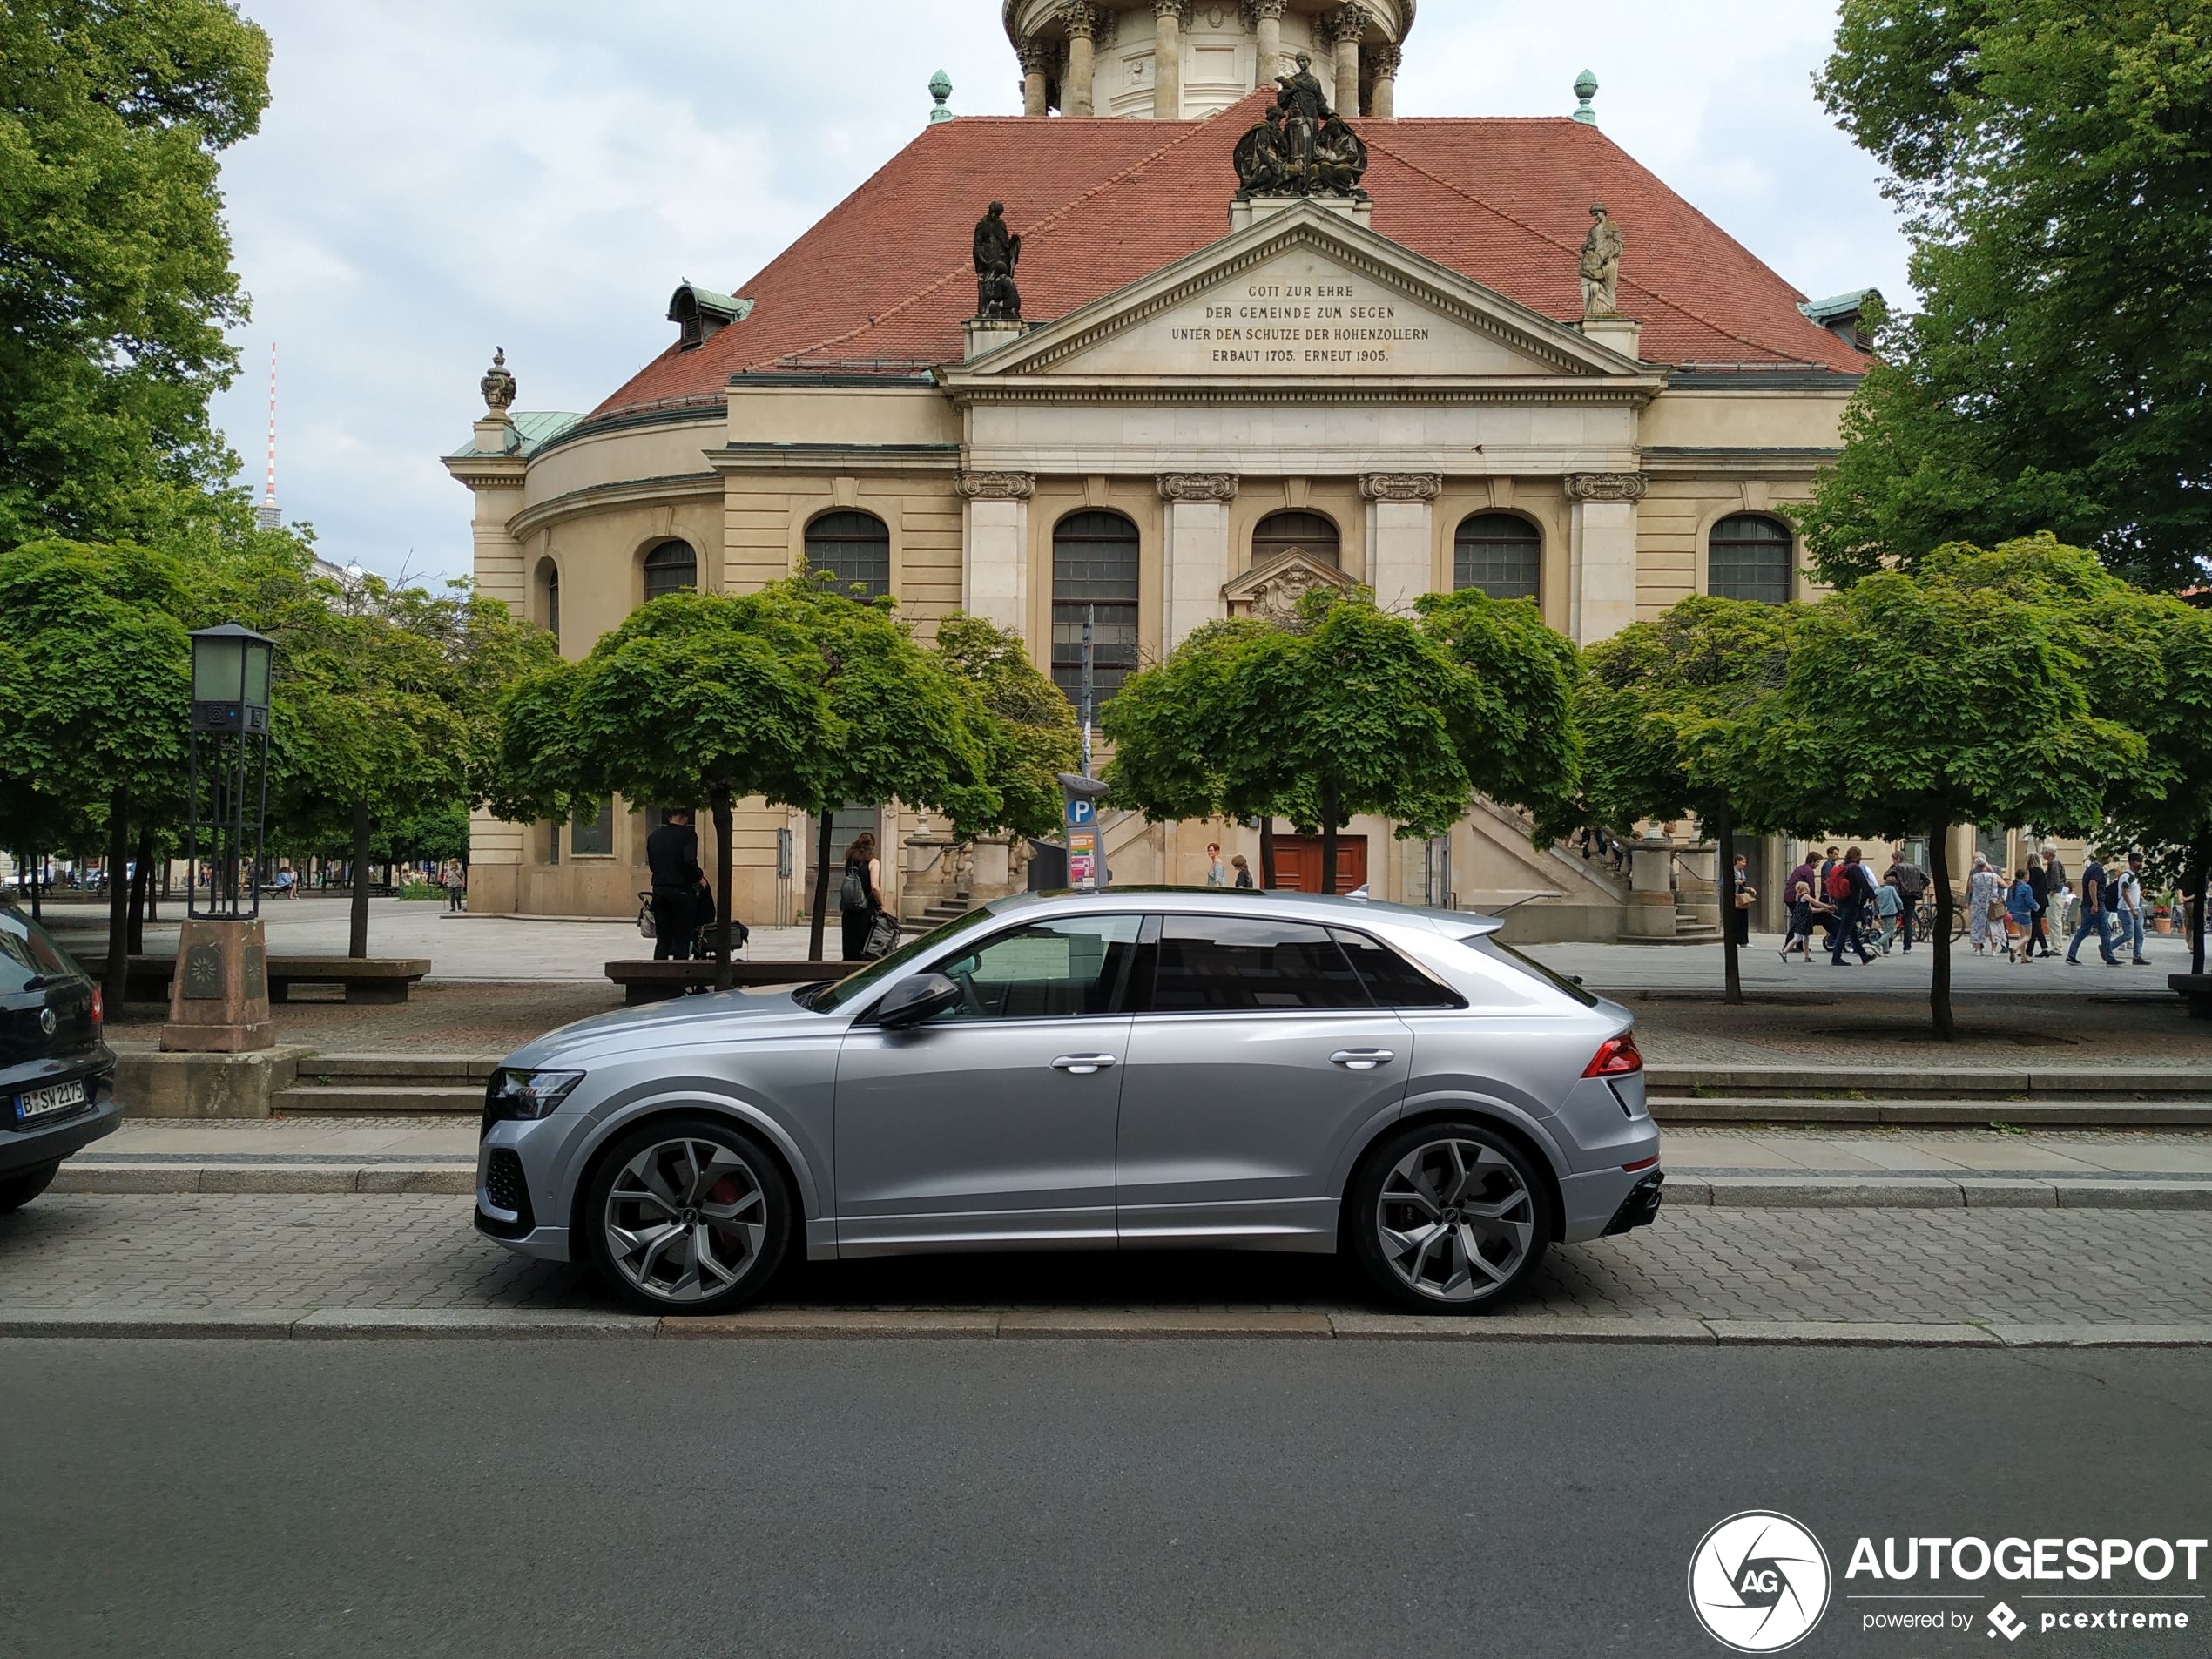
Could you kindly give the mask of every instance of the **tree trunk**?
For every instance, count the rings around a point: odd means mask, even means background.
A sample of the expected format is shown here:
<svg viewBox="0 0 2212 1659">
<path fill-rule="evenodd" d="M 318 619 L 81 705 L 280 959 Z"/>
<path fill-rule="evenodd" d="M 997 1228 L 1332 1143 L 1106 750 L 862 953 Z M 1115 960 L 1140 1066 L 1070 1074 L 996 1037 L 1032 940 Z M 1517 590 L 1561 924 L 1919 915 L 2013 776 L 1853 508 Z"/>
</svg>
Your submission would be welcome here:
<svg viewBox="0 0 2212 1659">
<path fill-rule="evenodd" d="M 353 853 L 348 957 L 365 960 L 368 954 L 368 946 L 370 885 L 372 820 L 369 803 L 364 796 L 354 804 L 352 826 Z"/>
<path fill-rule="evenodd" d="M 111 788 L 109 801 L 108 864 L 109 918 L 105 992 L 106 1004 L 120 1017 L 127 990 L 130 955 L 128 889 L 121 875 L 129 857 L 129 790 L 119 783 Z"/>
<path fill-rule="evenodd" d="M 2192 900 L 2187 920 L 2190 928 L 2189 948 L 2192 974 L 2202 976 L 2206 971 L 2205 908 L 2209 885 L 2212 885 L 2212 836 L 2199 840 L 2195 850 L 2194 867 L 2191 874 Z"/>
<path fill-rule="evenodd" d="M 834 824 L 831 814 L 826 809 L 819 814 L 815 854 L 816 877 L 809 937 L 809 960 L 825 961 L 826 932 L 831 863 L 833 854 Z"/>
<path fill-rule="evenodd" d="M 1271 814 L 1260 819 L 1260 860 L 1259 885 L 1262 890 L 1273 890 L 1277 884 L 1277 870 L 1274 820 Z"/>
<path fill-rule="evenodd" d="M 1735 869 L 1736 840 L 1732 810 L 1723 803 L 1716 815 L 1721 917 L 1723 927 L 1724 1003 L 1739 1006 L 1744 1001 L 1741 981 Z"/>
<path fill-rule="evenodd" d="M 1952 927 L 1956 909 L 1948 867 L 1947 814 L 1939 809 L 1931 818 L 1929 843 L 1930 873 L 1936 896 L 1936 915 L 1932 948 L 1931 1003 L 1933 1030 L 1939 1040 L 1952 1041 L 1958 1035 L 1951 1003 L 1951 957 Z"/>
<path fill-rule="evenodd" d="M 1324 783 L 1319 789 L 1319 807 L 1321 820 L 1321 879 L 1319 891 L 1325 894 L 1334 894 L 1337 890 L 1338 838 L 1339 795 L 1334 784 Z"/>
<path fill-rule="evenodd" d="M 31 903 L 30 909 L 33 920 L 40 920 L 43 916 L 42 891 L 44 885 L 43 873 L 44 853 L 34 852 L 31 855 L 28 868 L 30 883 Z"/>
<path fill-rule="evenodd" d="M 135 868 L 130 885 L 130 908 L 128 922 L 128 948 L 132 954 L 143 954 L 145 928 L 152 892 L 152 865 L 154 840 L 152 830 L 142 825 L 137 846 Z"/>
<path fill-rule="evenodd" d="M 716 788 L 711 794 L 711 808 L 716 833 L 716 918 L 713 943 L 717 964 L 716 982 L 717 990 L 727 990 L 732 983 L 732 810 L 731 794 L 726 788 Z M 817 926 L 821 915 L 818 907 Z"/>
</svg>

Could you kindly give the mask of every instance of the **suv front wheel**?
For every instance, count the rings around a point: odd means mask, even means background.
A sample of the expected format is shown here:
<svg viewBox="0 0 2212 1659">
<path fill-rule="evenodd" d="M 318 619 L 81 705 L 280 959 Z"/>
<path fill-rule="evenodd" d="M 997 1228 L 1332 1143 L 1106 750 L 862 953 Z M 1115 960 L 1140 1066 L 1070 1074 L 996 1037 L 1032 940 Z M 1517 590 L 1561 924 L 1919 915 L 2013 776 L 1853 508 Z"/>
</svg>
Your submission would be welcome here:
<svg viewBox="0 0 2212 1659">
<path fill-rule="evenodd" d="M 1472 1314 L 1493 1312 L 1522 1290 L 1542 1258 L 1554 1230 L 1549 1187 L 1518 1146 L 1486 1125 L 1464 1118 L 1415 1124 L 1385 1138 L 1365 1160 L 1346 1196 L 1353 1252 L 1373 1286 L 1399 1307 L 1432 1313 Z"/>
<path fill-rule="evenodd" d="M 622 1298 L 645 1312 L 690 1316 L 727 1312 L 759 1297 L 773 1276 L 788 1246 L 796 1205 L 779 1165 L 757 1136 L 732 1124 L 708 1117 L 686 1117 L 648 1123 L 617 1139 L 599 1161 L 588 1189 L 584 1211 L 595 1259 L 606 1280 Z"/>
</svg>

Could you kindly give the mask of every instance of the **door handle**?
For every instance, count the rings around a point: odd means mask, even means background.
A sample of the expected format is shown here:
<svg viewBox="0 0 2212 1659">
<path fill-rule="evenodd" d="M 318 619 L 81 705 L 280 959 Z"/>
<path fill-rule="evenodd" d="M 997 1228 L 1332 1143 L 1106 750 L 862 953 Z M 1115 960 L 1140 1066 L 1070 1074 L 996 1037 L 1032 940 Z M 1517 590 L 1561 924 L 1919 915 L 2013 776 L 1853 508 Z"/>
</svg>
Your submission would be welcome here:
<svg viewBox="0 0 2212 1659">
<path fill-rule="evenodd" d="M 1117 1055 L 1101 1053 L 1062 1055 L 1051 1062 L 1054 1068 L 1076 1075 L 1091 1075 L 1117 1064 Z"/>
<path fill-rule="evenodd" d="M 1355 1070 L 1372 1069 L 1393 1060 L 1394 1056 L 1393 1051 L 1379 1049 L 1339 1049 L 1331 1055 L 1332 1062 Z"/>
</svg>

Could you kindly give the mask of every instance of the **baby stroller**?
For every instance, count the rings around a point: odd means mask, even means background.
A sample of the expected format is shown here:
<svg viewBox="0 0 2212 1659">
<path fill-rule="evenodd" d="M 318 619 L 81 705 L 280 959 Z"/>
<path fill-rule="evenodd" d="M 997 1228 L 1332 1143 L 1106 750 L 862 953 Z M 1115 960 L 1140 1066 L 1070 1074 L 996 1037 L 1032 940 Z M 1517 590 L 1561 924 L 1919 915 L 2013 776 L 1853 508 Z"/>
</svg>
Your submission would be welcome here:
<svg viewBox="0 0 2212 1659">
<path fill-rule="evenodd" d="M 694 907 L 698 927 L 691 953 L 693 960 L 710 960 L 713 957 L 715 926 L 718 914 L 715 897 L 710 886 L 702 880 L 695 896 Z M 742 953 L 749 941 L 750 929 L 741 920 L 732 917 L 731 923 L 731 948 L 733 960 Z"/>
</svg>

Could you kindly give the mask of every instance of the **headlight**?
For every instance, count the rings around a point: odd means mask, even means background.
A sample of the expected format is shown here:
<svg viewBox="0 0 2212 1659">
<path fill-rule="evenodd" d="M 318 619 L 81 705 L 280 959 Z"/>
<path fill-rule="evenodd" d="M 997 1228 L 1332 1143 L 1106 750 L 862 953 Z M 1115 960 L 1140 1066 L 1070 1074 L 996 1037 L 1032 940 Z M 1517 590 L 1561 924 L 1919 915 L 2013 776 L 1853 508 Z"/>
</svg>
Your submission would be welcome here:
<svg viewBox="0 0 2212 1659">
<path fill-rule="evenodd" d="M 550 1114 L 582 1079 L 584 1074 L 570 1071 L 541 1070 L 501 1068 L 493 1072 L 486 1096 L 486 1121 L 540 1119 Z"/>
</svg>

